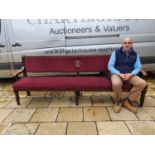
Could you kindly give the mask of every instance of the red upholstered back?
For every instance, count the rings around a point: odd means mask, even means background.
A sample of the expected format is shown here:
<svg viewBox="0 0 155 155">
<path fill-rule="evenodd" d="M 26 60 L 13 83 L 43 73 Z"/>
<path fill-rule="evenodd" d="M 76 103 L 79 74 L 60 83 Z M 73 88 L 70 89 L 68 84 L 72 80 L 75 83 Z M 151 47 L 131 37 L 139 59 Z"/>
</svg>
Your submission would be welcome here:
<svg viewBox="0 0 155 155">
<path fill-rule="evenodd" d="M 24 56 L 23 61 L 23 65 L 25 66 L 26 72 L 98 72 L 107 71 L 107 66 L 109 59 L 109 55 L 93 55 L 91 56 Z"/>
</svg>

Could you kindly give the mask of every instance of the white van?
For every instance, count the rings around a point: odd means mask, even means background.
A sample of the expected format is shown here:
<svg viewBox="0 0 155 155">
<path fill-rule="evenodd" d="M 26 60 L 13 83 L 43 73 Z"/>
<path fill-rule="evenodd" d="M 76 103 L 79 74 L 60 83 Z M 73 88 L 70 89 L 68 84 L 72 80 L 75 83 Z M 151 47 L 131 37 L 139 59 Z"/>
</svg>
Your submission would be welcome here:
<svg viewBox="0 0 155 155">
<path fill-rule="evenodd" d="M 119 48 L 124 37 L 129 36 L 134 40 L 134 48 L 140 55 L 142 64 L 144 70 L 148 71 L 155 70 L 155 20 L 151 19 L 148 20 L 126 19 L 70 19 L 9 19 L 1 19 L 0 22 L 0 78 L 10 77 L 13 72 L 21 67 L 21 57 L 24 55 L 98 55 L 111 54 L 111 52 Z"/>
</svg>

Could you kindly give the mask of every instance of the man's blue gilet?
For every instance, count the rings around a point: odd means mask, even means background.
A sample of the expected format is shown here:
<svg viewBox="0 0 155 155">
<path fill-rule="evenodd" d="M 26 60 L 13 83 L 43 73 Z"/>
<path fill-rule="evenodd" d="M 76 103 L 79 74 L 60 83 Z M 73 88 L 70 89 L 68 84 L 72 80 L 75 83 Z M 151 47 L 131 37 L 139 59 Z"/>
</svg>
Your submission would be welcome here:
<svg viewBox="0 0 155 155">
<path fill-rule="evenodd" d="M 133 71 L 135 62 L 136 62 L 137 57 L 137 53 L 131 48 L 132 49 L 128 52 L 128 56 L 125 51 L 122 50 L 122 47 L 116 51 L 116 57 L 115 68 L 121 72 L 119 73 L 131 73 Z"/>
</svg>

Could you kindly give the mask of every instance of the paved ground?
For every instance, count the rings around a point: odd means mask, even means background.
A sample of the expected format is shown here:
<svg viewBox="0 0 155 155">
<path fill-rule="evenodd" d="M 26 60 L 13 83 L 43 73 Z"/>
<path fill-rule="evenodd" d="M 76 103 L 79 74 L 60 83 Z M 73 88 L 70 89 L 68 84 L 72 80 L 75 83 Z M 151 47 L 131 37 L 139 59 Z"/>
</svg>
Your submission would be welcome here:
<svg viewBox="0 0 155 155">
<path fill-rule="evenodd" d="M 10 81 L 0 81 L 0 134 L 11 135 L 9 134 L 18 135 L 20 134 L 25 135 L 34 135 L 32 134 L 41 135 L 82 135 L 136 135 L 155 135 L 155 86 L 154 79 L 148 79 L 149 88 L 147 93 L 145 102 L 143 108 L 138 108 L 138 113 L 134 114 L 123 108 L 121 112 L 117 114 L 113 112 L 113 103 L 111 99 L 112 93 L 98 92 L 82 92 L 80 99 L 79 106 L 75 106 L 74 92 L 32 92 L 32 97 L 27 97 L 25 92 L 20 93 L 21 99 L 21 105 L 17 107 Z"/>
</svg>

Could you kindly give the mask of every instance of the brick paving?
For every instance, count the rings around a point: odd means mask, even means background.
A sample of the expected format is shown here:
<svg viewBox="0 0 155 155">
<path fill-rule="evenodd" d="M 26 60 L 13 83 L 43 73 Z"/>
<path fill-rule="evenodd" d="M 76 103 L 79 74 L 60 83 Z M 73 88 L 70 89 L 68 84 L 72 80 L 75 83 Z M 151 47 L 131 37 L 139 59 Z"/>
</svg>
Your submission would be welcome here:
<svg viewBox="0 0 155 155">
<path fill-rule="evenodd" d="M 142 108 L 138 107 L 138 113 L 136 114 L 132 113 L 124 108 L 122 110 L 119 114 L 114 113 L 113 108 L 113 102 L 111 98 L 112 94 L 111 92 L 82 92 L 80 98 L 78 107 L 75 105 L 74 92 L 32 92 L 32 96 L 26 96 L 26 92 L 20 92 L 21 100 L 21 104 L 19 107 L 16 103 L 14 95 L 12 89 L 10 81 L 0 82 L 0 134 L 3 135 L 155 135 L 155 83 L 151 81 L 148 81 L 149 87 L 146 97 L 144 105 Z"/>
</svg>

